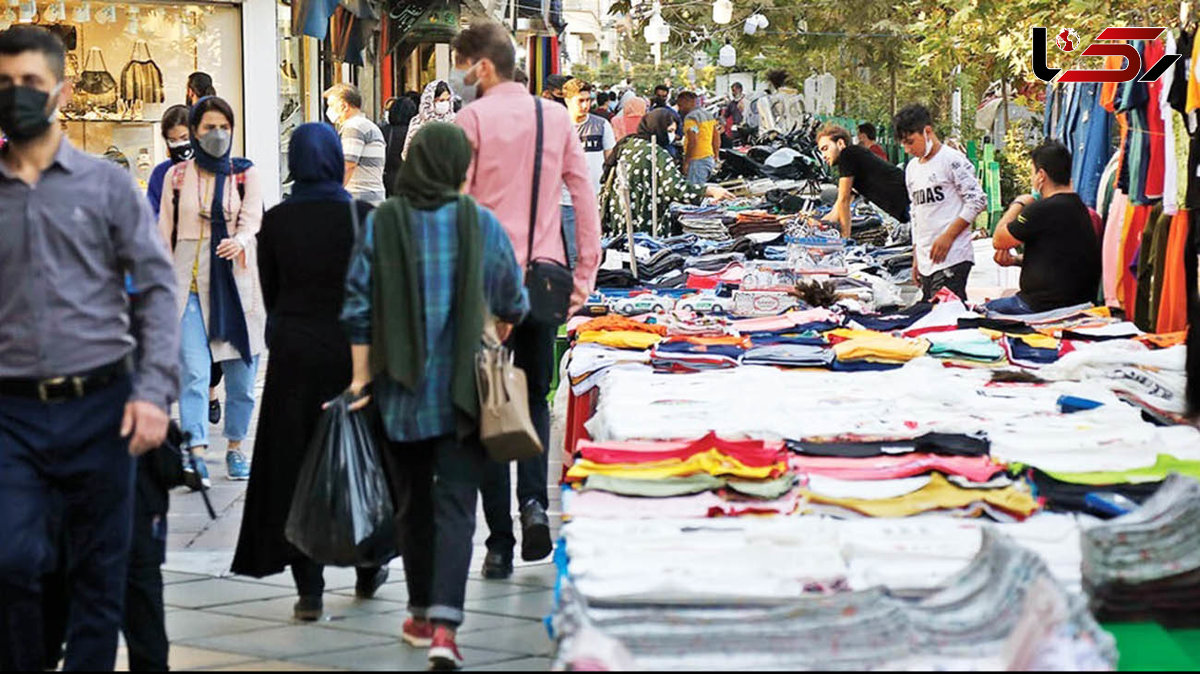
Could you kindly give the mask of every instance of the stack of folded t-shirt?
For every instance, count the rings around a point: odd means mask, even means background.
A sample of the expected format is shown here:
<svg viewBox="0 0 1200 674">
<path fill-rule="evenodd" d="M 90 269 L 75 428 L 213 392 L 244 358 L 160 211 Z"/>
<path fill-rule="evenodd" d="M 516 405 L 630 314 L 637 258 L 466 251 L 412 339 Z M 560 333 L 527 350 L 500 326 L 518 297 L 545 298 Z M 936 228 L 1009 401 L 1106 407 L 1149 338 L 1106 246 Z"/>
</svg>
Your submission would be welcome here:
<svg viewBox="0 0 1200 674">
<path fill-rule="evenodd" d="M 1125 515 L 1085 530 L 1083 536 L 1083 581 L 1091 600 L 1092 611 L 1102 620 L 1121 621 L 1155 620 L 1163 624 L 1195 626 L 1200 625 L 1200 481 L 1173 473 L 1165 480 L 1160 489 L 1139 508 Z"/>
</svg>

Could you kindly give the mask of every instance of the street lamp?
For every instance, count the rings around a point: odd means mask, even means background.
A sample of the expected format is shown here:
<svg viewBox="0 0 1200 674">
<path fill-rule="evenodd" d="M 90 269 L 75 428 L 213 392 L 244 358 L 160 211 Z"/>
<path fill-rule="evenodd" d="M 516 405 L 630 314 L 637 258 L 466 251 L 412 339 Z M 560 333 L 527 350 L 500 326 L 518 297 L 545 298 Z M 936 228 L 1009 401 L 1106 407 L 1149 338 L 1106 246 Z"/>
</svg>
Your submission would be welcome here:
<svg viewBox="0 0 1200 674">
<path fill-rule="evenodd" d="M 727 38 L 725 45 L 720 48 L 718 55 L 718 62 L 720 66 L 728 68 L 736 66 L 736 50 Z"/>
<path fill-rule="evenodd" d="M 713 7 L 712 18 L 714 23 L 722 25 L 729 24 L 732 20 L 733 7 L 732 0 L 715 0 Z"/>
</svg>

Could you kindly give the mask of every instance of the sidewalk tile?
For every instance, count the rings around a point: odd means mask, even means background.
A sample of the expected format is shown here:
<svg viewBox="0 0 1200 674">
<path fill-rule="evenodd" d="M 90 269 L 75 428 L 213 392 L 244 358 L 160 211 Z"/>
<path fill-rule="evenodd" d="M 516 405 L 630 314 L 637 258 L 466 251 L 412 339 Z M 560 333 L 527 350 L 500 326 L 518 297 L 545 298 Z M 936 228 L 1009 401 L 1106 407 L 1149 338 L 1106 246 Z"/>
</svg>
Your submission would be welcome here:
<svg viewBox="0 0 1200 674">
<path fill-rule="evenodd" d="M 242 664 L 211 668 L 205 671 L 323 671 L 334 670 L 341 671 L 341 668 L 322 666 L 312 666 L 284 660 L 261 660 Z"/>
<path fill-rule="evenodd" d="M 293 591 L 284 597 L 227 604 L 211 608 L 209 612 L 278 622 L 293 622 L 293 607 L 297 599 Z M 405 604 L 381 599 L 362 600 L 353 597 L 326 593 L 323 598 L 325 618 L 336 617 L 354 617 L 394 612 L 405 608 Z"/>
<path fill-rule="evenodd" d="M 196 582 L 167 585 L 164 592 L 165 604 L 185 608 L 199 608 L 252 600 L 267 599 L 291 595 L 292 591 L 278 587 L 216 578 Z"/>
<path fill-rule="evenodd" d="M 326 629 L 316 625 L 291 625 L 246 633 L 191 640 L 187 642 L 189 646 L 244 654 L 259 659 L 296 659 L 300 656 L 328 653 L 341 650 L 358 649 L 395 641 L 378 635 L 369 635 Z M 314 663 L 345 667 L 346 662 L 342 662 Z"/>
<path fill-rule="evenodd" d="M 465 609 L 475 612 L 489 613 L 508 616 L 515 616 L 536 619 L 541 619 L 551 611 L 553 598 L 553 594 L 549 589 L 521 594 L 482 600 L 466 601 Z"/>
<path fill-rule="evenodd" d="M 321 623 L 322 627 L 358 632 L 395 636 L 399 635 L 408 616 L 407 609 L 391 613 L 337 618 Z M 465 620 L 459 631 L 463 635 L 483 630 L 518 627 L 528 624 L 541 624 L 526 619 L 488 614 L 467 612 Z"/>
<path fill-rule="evenodd" d="M 355 670 L 382 671 L 411 671 L 428 669 L 427 649 L 415 649 L 397 640 L 391 644 L 353 650 L 321 654 L 290 659 L 303 663 L 322 666 L 343 667 Z M 484 665 L 512 659 L 512 655 L 493 651 L 465 647 L 459 649 L 468 665 Z"/>
<path fill-rule="evenodd" d="M 459 646 L 483 647 L 499 651 L 525 655 L 550 656 L 553 651 L 553 644 L 549 638 L 543 624 L 531 621 L 522 625 L 462 634 L 458 638 Z"/>
<path fill-rule="evenodd" d="M 464 671 L 549 671 L 552 662 L 549 658 L 536 657 L 532 658 L 521 658 L 494 663 L 473 667 L 470 662 Z"/>
<path fill-rule="evenodd" d="M 165 570 L 162 571 L 164 584 L 167 585 L 210 579 L 211 577 L 207 575 L 189 573 Z"/>
<path fill-rule="evenodd" d="M 513 575 L 508 582 L 538 588 L 555 588 L 558 572 L 557 568 L 553 563 L 542 563 L 516 567 Z"/>
<path fill-rule="evenodd" d="M 231 616 L 195 610 L 180 610 L 166 614 L 166 627 L 169 638 L 173 641 L 182 641 L 192 639 L 230 634 L 249 632 L 254 630 L 278 627 L 276 622 Z"/>
</svg>

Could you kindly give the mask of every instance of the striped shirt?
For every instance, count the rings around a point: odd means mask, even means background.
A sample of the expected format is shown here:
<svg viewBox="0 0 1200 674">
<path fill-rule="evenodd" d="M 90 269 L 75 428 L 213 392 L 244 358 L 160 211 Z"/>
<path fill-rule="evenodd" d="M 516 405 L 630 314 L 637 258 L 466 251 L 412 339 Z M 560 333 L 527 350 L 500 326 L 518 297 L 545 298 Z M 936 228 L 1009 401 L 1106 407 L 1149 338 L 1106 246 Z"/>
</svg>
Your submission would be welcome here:
<svg viewBox="0 0 1200 674">
<path fill-rule="evenodd" d="M 383 178 L 386 161 L 386 142 L 380 129 L 362 113 L 343 122 L 340 133 L 345 161 L 358 165 L 345 189 L 356 199 L 377 205 L 386 199 L 386 192 Z"/>
</svg>

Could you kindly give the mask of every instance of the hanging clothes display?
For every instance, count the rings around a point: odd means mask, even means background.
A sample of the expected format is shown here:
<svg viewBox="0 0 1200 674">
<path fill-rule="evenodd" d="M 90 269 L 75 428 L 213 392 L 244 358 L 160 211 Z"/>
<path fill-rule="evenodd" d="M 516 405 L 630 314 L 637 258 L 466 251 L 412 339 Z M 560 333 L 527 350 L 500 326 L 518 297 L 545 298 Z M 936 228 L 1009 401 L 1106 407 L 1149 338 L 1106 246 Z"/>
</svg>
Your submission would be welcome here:
<svg viewBox="0 0 1200 674">
<path fill-rule="evenodd" d="M 145 40 L 136 40 L 129 62 L 122 70 L 120 84 L 120 95 L 122 100 L 131 104 L 137 101 L 147 104 L 161 103 L 165 101 L 162 71 L 150 56 L 149 47 Z"/>
<path fill-rule="evenodd" d="M 94 110 L 115 113 L 118 109 L 118 89 L 116 81 L 107 69 L 102 51 L 97 47 L 89 49 L 83 69 L 75 86 L 73 101 L 75 107 L 86 112 Z"/>
</svg>

